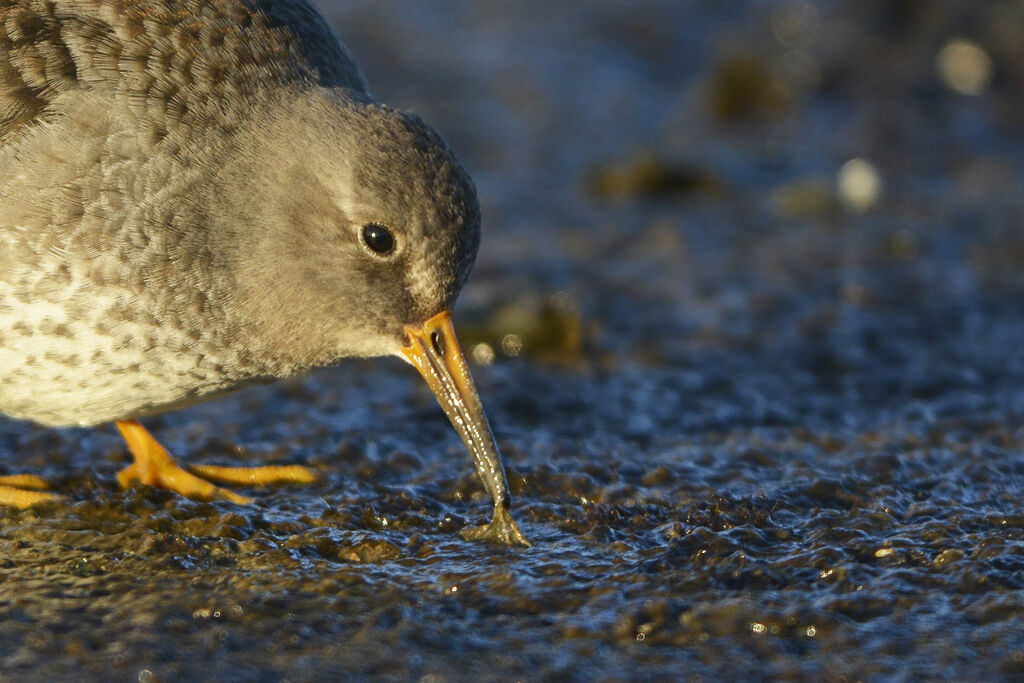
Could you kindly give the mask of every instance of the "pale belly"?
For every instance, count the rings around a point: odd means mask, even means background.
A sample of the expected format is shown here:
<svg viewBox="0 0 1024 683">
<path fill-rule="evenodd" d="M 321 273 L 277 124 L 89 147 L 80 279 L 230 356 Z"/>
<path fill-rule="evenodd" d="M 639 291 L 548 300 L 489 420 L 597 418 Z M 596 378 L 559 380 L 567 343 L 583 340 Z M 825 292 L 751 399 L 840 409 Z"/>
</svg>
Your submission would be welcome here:
<svg viewBox="0 0 1024 683">
<path fill-rule="evenodd" d="M 117 119 L 113 103 L 70 92 L 62 105 L 69 112 L 55 124 L 36 127 L 6 148 L 0 138 L 0 413 L 49 425 L 88 425 L 183 407 L 274 375 L 254 355 L 241 323 L 225 323 L 233 283 L 209 247 L 204 216 L 193 199 L 202 191 L 203 160 L 188 163 L 138 143 L 134 118 Z M 169 134 L 164 143 L 180 148 Z"/>
<path fill-rule="evenodd" d="M 142 300 L 117 287 L 82 289 L 81 274 L 65 271 L 57 273 L 38 268 L 18 278 L 8 271 L 6 281 L 0 276 L 0 413 L 52 426 L 93 424 L 143 415 L 188 405 L 249 382 L 227 369 L 232 366 L 230 346 L 219 349 L 174 314 L 153 315 L 154 301 Z"/>
<path fill-rule="evenodd" d="M 115 325 L 117 337 L 98 333 L 95 325 L 85 321 L 67 321 L 53 311 L 33 304 L 22 311 L 26 315 L 13 325 L 2 324 L 0 331 L 0 413 L 49 425 L 86 425 L 135 416 L 193 402 L 224 384 L 224 378 L 205 372 L 202 355 L 149 347 L 146 332 L 130 324 Z"/>
</svg>

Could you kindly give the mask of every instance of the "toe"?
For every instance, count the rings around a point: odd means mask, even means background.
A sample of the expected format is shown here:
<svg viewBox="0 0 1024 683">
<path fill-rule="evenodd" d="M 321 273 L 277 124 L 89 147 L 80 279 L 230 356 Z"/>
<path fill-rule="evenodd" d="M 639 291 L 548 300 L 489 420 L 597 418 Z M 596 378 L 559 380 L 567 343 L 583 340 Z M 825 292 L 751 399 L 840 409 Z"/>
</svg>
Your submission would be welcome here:
<svg viewBox="0 0 1024 683">
<path fill-rule="evenodd" d="M 310 469 L 301 465 L 249 467 L 228 467 L 205 465 L 195 465 L 188 468 L 203 478 L 222 483 L 238 485 L 263 486 L 285 484 L 307 484 L 316 481 L 316 474 Z"/>
<path fill-rule="evenodd" d="M 64 498 L 56 494 L 40 491 L 27 490 L 4 485 L 0 485 L 0 505 L 4 505 L 24 509 L 32 507 L 40 504 L 62 500 Z"/>
</svg>

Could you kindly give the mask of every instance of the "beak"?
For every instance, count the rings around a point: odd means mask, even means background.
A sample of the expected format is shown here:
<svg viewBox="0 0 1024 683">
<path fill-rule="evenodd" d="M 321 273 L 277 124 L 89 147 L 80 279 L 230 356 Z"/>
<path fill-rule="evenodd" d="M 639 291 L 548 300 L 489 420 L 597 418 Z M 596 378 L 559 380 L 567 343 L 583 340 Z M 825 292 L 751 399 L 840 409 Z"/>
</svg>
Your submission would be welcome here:
<svg viewBox="0 0 1024 683">
<path fill-rule="evenodd" d="M 490 525 L 462 531 L 465 538 L 483 538 L 511 545 L 530 546 L 509 513 L 510 497 L 505 473 L 499 452 L 467 365 L 456 338 L 450 311 L 444 311 L 429 319 L 419 328 L 407 324 L 405 328 L 409 343 L 401 349 L 402 355 L 416 367 L 427 383 L 472 456 L 478 473 L 494 501 L 494 518 Z"/>
</svg>

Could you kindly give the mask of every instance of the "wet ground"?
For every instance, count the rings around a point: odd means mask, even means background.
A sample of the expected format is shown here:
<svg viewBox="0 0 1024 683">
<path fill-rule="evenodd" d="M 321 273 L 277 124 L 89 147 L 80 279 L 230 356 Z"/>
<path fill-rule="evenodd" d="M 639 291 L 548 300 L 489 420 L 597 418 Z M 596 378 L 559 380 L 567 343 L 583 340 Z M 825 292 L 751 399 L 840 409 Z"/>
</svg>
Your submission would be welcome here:
<svg viewBox="0 0 1024 683">
<path fill-rule="evenodd" d="M 129 458 L 112 429 L 53 431 L 5 420 L 0 427 L 0 472 L 37 471 L 72 501 L 27 512 L 0 510 L 0 678 L 71 680 L 319 679 L 349 677 L 440 680 L 815 678 L 842 679 L 1016 678 L 1024 674 L 1024 128 L 1024 9 L 1019 1 L 794 1 L 388 2 L 364 1 L 325 5 L 383 100 L 417 110 L 449 139 L 478 180 L 486 220 L 482 255 L 455 317 L 508 465 L 516 518 L 535 546 L 519 551 L 462 541 L 456 531 L 487 519 L 490 505 L 467 456 L 422 382 L 398 361 L 352 363 L 294 382 L 256 389 L 147 422 L 164 443 L 194 463 L 308 463 L 322 475 L 315 486 L 261 492 L 253 507 L 196 503 L 150 489 L 116 490 L 115 473 Z"/>
</svg>

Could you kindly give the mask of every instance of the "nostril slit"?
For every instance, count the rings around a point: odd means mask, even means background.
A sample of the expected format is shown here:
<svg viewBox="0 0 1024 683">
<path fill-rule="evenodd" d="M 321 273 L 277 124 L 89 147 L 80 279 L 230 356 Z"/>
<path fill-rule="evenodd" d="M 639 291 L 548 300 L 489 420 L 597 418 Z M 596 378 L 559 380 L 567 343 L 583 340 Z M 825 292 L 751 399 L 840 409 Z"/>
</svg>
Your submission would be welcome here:
<svg viewBox="0 0 1024 683">
<path fill-rule="evenodd" d="M 430 337 L 433 348 L 437 355 L 443 357 L 445 352 L 444 337 L 438 332 L 436 331 L 431 333 Z"/>
</svg>

